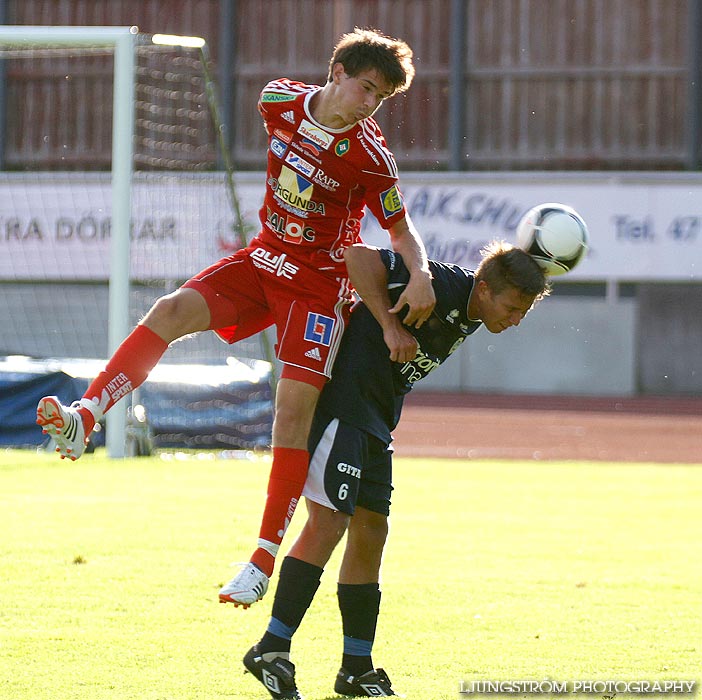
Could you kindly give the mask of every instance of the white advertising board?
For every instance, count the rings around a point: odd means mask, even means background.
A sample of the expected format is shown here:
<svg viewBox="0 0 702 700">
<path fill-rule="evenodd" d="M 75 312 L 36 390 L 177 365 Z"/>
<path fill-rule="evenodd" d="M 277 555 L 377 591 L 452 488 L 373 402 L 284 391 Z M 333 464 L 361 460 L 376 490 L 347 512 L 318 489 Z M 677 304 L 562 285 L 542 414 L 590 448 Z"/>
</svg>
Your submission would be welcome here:
<svg viewBox="0 0 702 700">
<path fill-rule="evenodd" d="M 107 280 L 109 276 L 111 213 L 111 190 L 109 178 L 102 175 L 45 175 L 40 176 L 0 176 L 0 280 Z M 135 280 L 162 279 L 184 280 L 238 247 L 234 235 L 233 221 L 223 175 L 187 177 L 150 176 L 136 179 L 132 190 L 131 273 Z M 239 188 L 239 195 L 252 203 L 245 213 L 254 230 L 258 230 L 257 212 L 262 196 L 261 185 L 244 185 Z"/>
<path fill-rule="evenodd" d="M 414 173 L 403 176 L 401 183 L 405 201 L 431 257 L 473 268 L 479 261 L 479 250 L 494 237 L 514 242 L 516 225 L 522 213 L 539 202 L 558 201 L 574 206 L 588 222 L 591 244 L 588 257 L 568 276 L 568 280 L 695 281 L 702 280 L 702 176 L 674 174 L 634 174 L 508 173 L 491 175 Z M 103 175 L 4 175 L 0 176 L 0 280 L 100 280 L 109 278 L 110 180 Z M 221 173 L 191 178 L 184 184 L 176 179 L 157 177 L 138 179 L 133 189 L 132 272 L 135 279 L 185 279 L 236 248 L 233 221 Z M 249 173 L 237 177 L 237 192 L 249 230 L 258 231 L 258 210 L 263 196 L 263 174 Z M 369 243 L 386 246 L 389 239 L 370 214 L 364 218 L 363 238 Z"/>
<path fill-rule="evenodd" d="M 575 208 L 587 222 L 590 235 L 590 249 L 586 258 L 567 278 L 571 280 L 674 280 L 683 281 L 702 280 L 702 177 L 671 174 L 599 174 L 588 175 L 568 173 L 511 173 L 488 176 L 405 176 L 402 181 L 402 189 L 408 209 L 425 242 L 430 257 L 474 268 L 480 260 L 479 250 L 494 237 L 514 243 L 516 226 L 522 214 L 531 207 L 542 202 L 562 202 Z M 368 243 L 384 241 L 384 234 L 377 225 L 367 226 L 363 236 Z"/>
</svg>

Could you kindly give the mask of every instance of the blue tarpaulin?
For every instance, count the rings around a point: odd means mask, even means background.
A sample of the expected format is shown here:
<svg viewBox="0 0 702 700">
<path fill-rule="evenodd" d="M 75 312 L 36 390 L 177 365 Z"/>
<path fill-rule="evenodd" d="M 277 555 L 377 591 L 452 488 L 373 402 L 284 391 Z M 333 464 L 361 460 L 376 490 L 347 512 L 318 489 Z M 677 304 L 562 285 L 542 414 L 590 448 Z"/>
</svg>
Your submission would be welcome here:
<svg viewBox="0 0 702 700">
<path fill-rule="evenodd" d="M 272 394 L 269 381 L 270 369 L 266 363 L 247 364 L 233 360 L 225 365 L 166 365 L 157 367 L 146 382 L 138 389 L 137 400 L 144 407 L 155 447 L 251 449 L 268 447 L 271 441 L 272 421 Z M 0 445 L 18 447 L 40 446 L 47 440 L 36 423 L 36 407 L 40 397 L 55 394 L 66 405 L 78 400 L 88 388 L 90 378 L 99 372 L 104 362 L 91 360 L 34 360 L 22 357 L 0 358 Z M 96 445 L 104 444 L 104 433 L 93 433 L 91 440 Z"/>
</svg>

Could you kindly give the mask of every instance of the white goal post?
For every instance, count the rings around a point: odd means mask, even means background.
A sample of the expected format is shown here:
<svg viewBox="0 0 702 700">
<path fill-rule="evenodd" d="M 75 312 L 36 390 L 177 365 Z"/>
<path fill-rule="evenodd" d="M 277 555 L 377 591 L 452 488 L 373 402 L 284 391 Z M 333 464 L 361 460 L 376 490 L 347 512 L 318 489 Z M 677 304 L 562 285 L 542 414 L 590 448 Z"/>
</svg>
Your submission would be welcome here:
<svg viewBox="0 0 702 700">
<path fill-rule="evenodd" d="M 111 188 L 112 198 L 112 234 L 110 246 L 108 349 L 111 355 L 128 333 L 130 324 L 128 309 L 129 287 L 131 194 L 133 159 L 135 49 L 137 27 L 71 27 L 49 26 L 1 26 L 0 31 L 0 47 L 106 47 L 114 49 L 114 71 Z M 109 428 L 106 434 L 108 456 L 116 458 L 125 457 L 125 443 L 127 403 L 123 401 L 117 404 L 107 417 Z"/>
<path fill-rule="evenodd" d="M 175 290 L 196 271 L 246 245 L 250 233 L 257 231 L 260 191 L 244 182 L 245 209 L 241 204 L 226 141 L 206 41 L 199 37 L 139 33 L 136 27 L 11 27 L 0 27 L 0 60 L 10 59 L 14 77 L 9 86 L 12 155 L 7 172 L 0 173 L 0 241 L 8 254 L 0 257 L 0 289 L 9 302 L 0 314 L 5 354 L 66 361 L 81 382 L 92 377 L 159 297 Z M 130 403 L 143 404 L 153 418 L 154 446 L 247 446 L 262 444 L 270 415 L 253 386 L 245 397 L 232 389 L 227 400 L 233 414 L 202 417 L 174 403 L 153 385 L 166 381 L 159 375 L 107 413 L 107 456 L 121 458 L 133 452 L 135 427 L 129 416 Z M 187 364 L 201 372 L 209 365 L 241 366 L 238 382 L 251 368 L 257 385 L 267 375 L 265 392 L 275 393 L 275 356 L 265 331 L 237 343 L 236 355 L 212 333 L 192 334 L 168 347 L 167 365 Z M 232 417 L 239 402 L 248 401 L 247 408 Z M 208 401 L 198 401 L 198 411 L 208 411 Z"/>
</svg>

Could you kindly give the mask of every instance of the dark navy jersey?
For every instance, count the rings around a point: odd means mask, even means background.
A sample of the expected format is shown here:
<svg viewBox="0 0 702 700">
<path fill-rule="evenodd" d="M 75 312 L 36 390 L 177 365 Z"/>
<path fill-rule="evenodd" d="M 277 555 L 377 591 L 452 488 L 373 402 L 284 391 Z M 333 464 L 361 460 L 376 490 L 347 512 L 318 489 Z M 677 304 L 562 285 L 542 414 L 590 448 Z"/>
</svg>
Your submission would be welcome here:
<svg viewBox="0 0 702 700">
<path fill-rule="evenodd" d="M 482 322 L 469 320 L 467 314 L 468 303 L 474 280 L 473 272 L 456 265 L 429 261 L 437 303 L 431 317 L 419 328 L 405 327 L 418 341 L 418 351 L 414 360 L 405 363 L 391 362 L 383 337 L 382 328 L 362 301 L 355 305 L 334 366 L 331 378 L 322 391 L 319 402 L 319 409 L 364 430 L 389 443 L 391 435 L 399 420 L 404 397 L 416 383 L 448 358 L 466 337 L 478 329 Z M 409 280 L 410 274 L 400 255 L 388 250 L 380 250 L 380 256 L 387 270 L 387 286 L 392 305 L 396 302 Z"/>
</svg>

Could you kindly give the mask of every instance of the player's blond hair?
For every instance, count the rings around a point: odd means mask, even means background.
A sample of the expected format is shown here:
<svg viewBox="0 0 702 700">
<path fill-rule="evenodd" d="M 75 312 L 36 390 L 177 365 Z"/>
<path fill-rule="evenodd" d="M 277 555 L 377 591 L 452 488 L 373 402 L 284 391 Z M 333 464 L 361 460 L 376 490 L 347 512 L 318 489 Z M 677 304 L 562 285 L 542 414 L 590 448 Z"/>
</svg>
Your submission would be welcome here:
<svg viewBox="0 0 702 700">
<path fill-rule="evenodd" d="M 551 288 L 550 281 L 536 261 L 526 252 L 504 241 L 496 240 L 486 245 L 481 251 L 482 259 L 475 272 L 476 281 L 484 280 L 488 285 L 494 294 L 499 294 L 509 287 L 515 288 L 524 296 L 534 298 L 534 304 L 550 294 Z"/>
<path fill-rule="evenodd" d="M 354 77 L 363 71 L 375 69 L 380 73 L 393 90 L 393 95 L 408 90 L 416 70 L 412 62 L 413 52 L 407 43 L 399 39 L 387 37 L 379 31 L 371 28 L 363 29 L 356 27 L 353 31 L 342 36 L 334 49 L 329 65 L 328 79 L 331 83 L 333 66 L 340 62 L 349 76 Z"/>
</svg>

